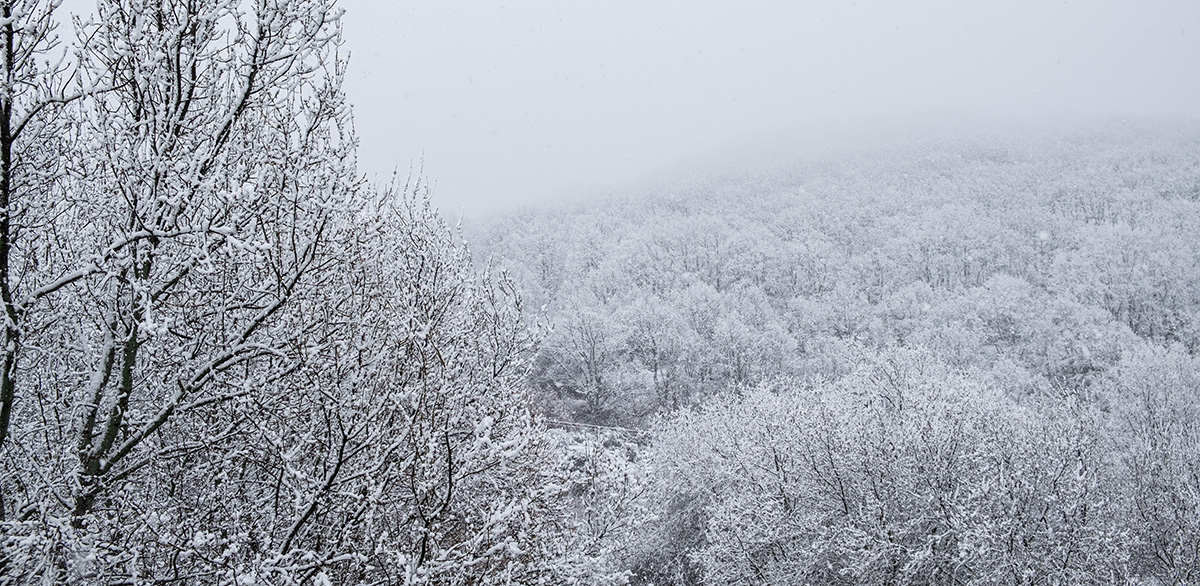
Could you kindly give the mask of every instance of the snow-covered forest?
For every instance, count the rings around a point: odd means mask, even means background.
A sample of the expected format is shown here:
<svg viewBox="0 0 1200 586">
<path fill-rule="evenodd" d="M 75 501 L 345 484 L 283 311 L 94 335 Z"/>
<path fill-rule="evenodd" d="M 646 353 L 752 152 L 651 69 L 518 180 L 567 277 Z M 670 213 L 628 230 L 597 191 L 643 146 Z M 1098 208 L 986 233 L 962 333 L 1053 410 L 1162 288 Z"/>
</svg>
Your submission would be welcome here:
<svg viewBox="0 0 1200 586">
<path fill-rule="evenodd" d="M 582 510 L 605 558 L 640 584 L 1191 584 L 1200 579 L 1200 279 L 1200 128 L 1191 123 L 1109 122 L 1047 133 L 995 132 L 780 160 L 748 171 L 708 177 L 662 191 L 589 204 L 528 210 L 489 224 L 478 237 L 520 283 L 526 304 L 544 305 L 545 332 L 529 383 L 550 420 L 597 425 L 571 437 L 599 454 L 578 462 L 596 478 Z"/>
<path fill-rule="evenodd" d="M 1040 132 L 994 129 L 787 155 L 732 171 L 714 170 L 626 195 L 529 208 L 454 227 L 432 206 L 423 176 L 376 183 L 359 174 L 337 9 L 332 0 L 99 0 L 97 18 L 63 22 L 53 0 L 0 0 L 0 299 L 6 316 L 0 386 L 0 584 L 583 584 L 606 585 L 1192 584 L 1200 582 L 1200 139 L 1200 126 L 1183 120 L 1105 120 Z"/>
</svg>

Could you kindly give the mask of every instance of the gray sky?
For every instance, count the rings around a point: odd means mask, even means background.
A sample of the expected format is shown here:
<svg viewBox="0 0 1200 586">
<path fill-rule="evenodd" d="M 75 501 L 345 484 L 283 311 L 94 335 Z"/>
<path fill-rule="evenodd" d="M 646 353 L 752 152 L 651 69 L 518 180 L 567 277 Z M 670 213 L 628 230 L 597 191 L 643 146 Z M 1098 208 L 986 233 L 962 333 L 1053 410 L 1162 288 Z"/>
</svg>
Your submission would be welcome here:
<svg viewBox="0 0 1200 586">
<path fill-rule="evenodd" d="M 1181 116 L 1200 119 L 1200 2 L 1193 0 L 888 0 L 854 2 L 847 0 L 720 2 L 708 0 L 529 0 L 509 3 L 490 0 L 343 0 L 346 47 L 352 54 L 345 88 L 355 109 L 360 169 L 376 179 L 420 169 L 434 185 L 435 203 L 453 215 L 619 188 L 760 139 L 828 135 L 831 128 L 861 130 L 913 120 L 978 119 L 1049 119 L 1102 115 Z M 65 0 L 67 13 L 94 7 L 93 0 Z"/>
<path fill-rule="evenodd" d="M 807 127 L 835 124 L 863 125 L 915 116 L 1024 117 L 1079 115 L 1197 115 L 1200 108 L 1200 3 L 1192 0 L 1014 0 L 741 2 L 604 0 L 464 1 L 343 0 L 345 38 L 352 54 L 346 89 L 355 107 L 362 171 L 379 176 L 420 167 L 435 186 L 435 201 L 450 214 L 534 201 L 628 184 L 656 171 L 758 135 L 804 134 Z"/>
</svg>

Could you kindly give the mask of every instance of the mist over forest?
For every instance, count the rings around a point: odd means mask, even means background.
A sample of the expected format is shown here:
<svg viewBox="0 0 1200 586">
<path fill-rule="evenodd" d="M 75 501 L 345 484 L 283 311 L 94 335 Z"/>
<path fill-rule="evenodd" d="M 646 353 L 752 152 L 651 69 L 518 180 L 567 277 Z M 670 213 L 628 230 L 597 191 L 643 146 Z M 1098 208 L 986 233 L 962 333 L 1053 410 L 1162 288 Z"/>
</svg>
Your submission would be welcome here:
<svg viewBox="0 0 1200 586">
<path fill-rule="evenodd" d="M 438 209 L 438 176 L 420 168 L 381 180 L 358 136 L 389 126 L 354 109 L 341 8 L 332 0 L 98 0 L 95 13 L 68 19 L 59 1 L 0 0 L 0 304 L 5 316 L 0 357 L 0 584 L 412 585 L 1186 585 L 1200 582 L 1200 123 L 1185 109 L 1186 79 L 1127 115 L 1097 115 L 1089 106 L 1129 105 L 1138 87 L 1096 97 L 1059 119 L 943 116 L 791 128 L 768 110 L 754 120 L 780 123 L 773 137 L 726 141 L 738 112 L 684 137 L 722 155 L 657 159 L 657 173 L 578 196 L 471 215 Z M 751 54 L 790 36 L 787 21 L 749 8 L 742 19 L 707 21 L 720 39 L 762 29 Z M 1174 37 L 1144 41 L 1167 10 L 1130 16 L 1126 46 L 1190 47 L 1186 21 Z M 827 22 L 892 28 L 888 19 L 855 21 L 827 6 Z M 901 84 L 875 95 L 849 83 L 856 101 L 889 100 Z M 1098 30 L 1125 12 L 1114 9 L 1080 21 Z M 507 159 L 479 165 L 478 186 Z M 524 162 L 538 155 L 517 141 L 508 144 Z M 1003 13 L 1003 30 L 1021 25 L 1020 13 Z M 493 195 L 520 204 L 500 179 Z M 671 16 L 650 8 L 642 28 Z M 725 107 L 713 101 L 677 121 Z M 878 71 L 847 68 L 865 84 Z M 579 181 L 612 170 L 597 162 Z M 433 67 L 453 78 L 450 56 Z M 1159 80 L 1157 69 L 1124 79 Z"/>
<path fill-rule="evenodd" d="M 1184 122 L 1098 120 L 1066 131 L 969 134 L 774 162 L 635 196 L 524 210 L 488 222 L 473 239 L 520 283 L 524 302 L 541 306 L 546 329 L 528 380 L 552 427 L 561 428 L 580 454 L 576 465 L 593 475 L 578 507 L 605 557 L 642 584 L 1039 584 L 1190 583 L 1197 578 L 1198 449 L 1197 293 L 1200 127 Z"/>
</svg>

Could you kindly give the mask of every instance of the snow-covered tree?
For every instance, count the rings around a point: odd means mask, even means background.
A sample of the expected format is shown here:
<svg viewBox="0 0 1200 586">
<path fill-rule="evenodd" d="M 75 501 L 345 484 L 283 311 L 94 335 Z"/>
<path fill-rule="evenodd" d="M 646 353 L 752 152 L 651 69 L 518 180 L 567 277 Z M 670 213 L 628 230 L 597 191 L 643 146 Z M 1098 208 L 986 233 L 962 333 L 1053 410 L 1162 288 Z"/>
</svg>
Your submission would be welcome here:
<svg viewBox="0 0 1200 586">
<path fill-rule="evenodd" d="M 167 501 L 198 489 L 181 481 L 180 469 L 198 455 L 229 449 L 247 420 L 248 406 L 296 369 L 304 331 L 285 339 L 272 330 L 288 307 L 314 287 L 313 274 L 323 269 L 330 219 L 354 191 L 353 137 L 340 88 L 342 65 L 336 54 L 339 12 L 326 0 L 263 2 L 102 0 L 96 24 L 80 24 L 77 41 L 63 52 L 73 67 L 42 66 L 53 43 L 53 2 L 5 3 L 7 35 L 21 39 L 9 55 L 10 87 L 21 86 L 4 108 L 15 135 L 6 144 L 7 217 L 0 227 L 7 328 L 2 457 L 5 473 L 0 482 L 6 522 L 23 522 L 62 544 L 51 570 L 75 577 L 121 575 L 136 579 L 186 567 L 222 568 L 222 561 L 176 565 L 182 550 L 167 553 L 151 546 L 169 526 Z M 53 130 L 58 140 L 35 140 Z"/>
</svg>

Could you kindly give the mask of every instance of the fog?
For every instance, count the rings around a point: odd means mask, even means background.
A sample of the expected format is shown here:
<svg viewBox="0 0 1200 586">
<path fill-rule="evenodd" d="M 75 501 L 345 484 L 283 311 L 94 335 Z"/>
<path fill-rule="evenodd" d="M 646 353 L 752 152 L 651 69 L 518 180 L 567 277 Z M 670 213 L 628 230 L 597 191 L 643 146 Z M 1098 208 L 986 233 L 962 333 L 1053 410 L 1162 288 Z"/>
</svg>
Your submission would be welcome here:
<svg viewBox="0 0 1200 586">
<path fill-rule="evenodd" d="M 1183 0 L 1116 1 L 1066 0 L 847 2 L 824 0 L 810 2 L 616 1 L 591 3 L 532 0 L 520 2 L 396 2 L 392 0 L 344 0 L 343 32 L 350 63 L 344 86 L 355 111 L 360 170 L 373 178 L 420 176 L 432 184 L 434 201 L 452 216 L 619 189 L 681 169 L 694 169 L 766 141 L 828 142 L 839 136 L 865 137 L 878 127 L 916 129 L 953 120 L 1030 123 L 1111 116 L 1200 118 L 1200 3 Z M 77 14 L 92 7 L 89 0 L 65 0 L 63 9 Z"/>
<path fill-rule="evenodd" d="M 421 174 L 433 183 L 435 201 L 444 208 L 465 213 L 610 189 L 757 137 L 812 134 L 816 128 L 866 127 L 906 120 L 972 119 L 1035 120 L 1098 116 L 1196 116 L 1200 99 L 1200 4 L 1180 0 L 1136 2 L 1010 0 L 981 2 L 686 2 L 401 2 L 357 0 L 345 3 L 344 34 L 352 57 L 346 84 L 356 115 L 362 171 L 375 176 Z"/>
</svg>

